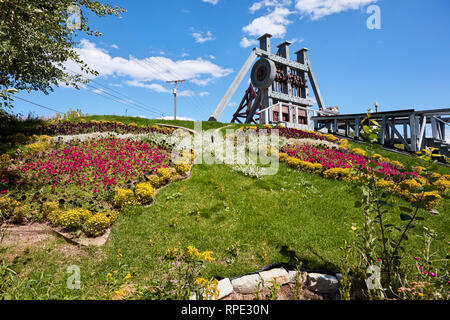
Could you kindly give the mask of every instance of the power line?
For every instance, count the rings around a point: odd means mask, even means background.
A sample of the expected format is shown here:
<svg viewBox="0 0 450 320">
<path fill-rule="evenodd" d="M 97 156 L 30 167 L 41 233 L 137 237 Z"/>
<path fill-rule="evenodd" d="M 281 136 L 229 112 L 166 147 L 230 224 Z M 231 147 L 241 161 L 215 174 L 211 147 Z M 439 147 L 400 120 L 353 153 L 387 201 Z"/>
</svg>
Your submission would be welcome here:
<svg viewBox="0 0 450 320">
<path fill-rule="evenodd" d="M 160 71 L 159 71 L 153 66 L 145 60 L 138 60 L 136 59 L 135 61 L 141 64 L 142 63 L 146 64 L 148 66 L 158 73 L 163 79 L 164 77 L 167 82 L 171 80 Z M 209 111 L 202 99 L 194 95 L 194 98 L 188 95 L 187 97 L 193 100 L 196 99 L 201 102 L 197 104 L 194 100 L 194 103 L 199 105 L 201 107 L 208 113 Z M 174 69 L 169 66 L 165 64 L 165 68 L 167 69 L 177 77 L 180 78 L 184 78 L 182 77 L 176 73 Z M 118 31 L 124 35 L 127 39 L 133 38 L 134 39 L 132 36 L 128 35 L 125 34 L 122 29 L 118 28 L 117 29 L 116 31 Z M 159 59 L 157 59 L 157 58 L 153 60 L 155 64 L 156 64 L 161 67 L 162 66 L 158 63 Z M 188 81 L 187 84 L 192 90 L 194 90 Z M 136 41 L 133 43 L 140 43 L 140 41 Z M 144 45 L 140 47 L 144 48 Z"/>
<path fill-rule="evenodd" d="M 87 90 L 90 92 L 97 95 L 102 97 L 113 101 L 119 104 L 130 107 L 140 112 L 142 112 L 155 115 L 160 115 L 164 116 L 164 114 L 162 113 L 157 113 L 152 111 L 142 110 L 142 108 L 139 109 L 138 107 L 134 106 L 126 101 L 124 101 L 119 98 L 115 98 L 104 95 L 98 92 L 96 92 L 91 90 Z M 106 92 L 103 93 L 105 93 L 112 96 L 112 95 Z"/>
<path fill-rule="evenodd" d="M 26 99 L 16 96 L 14 96 L 14 99 L 18 99 L 26 102 L 37 106 L 43 108 L 57 113 L 60 114 L 64 115 L 64 113 L 56 110 L 52 108 L 42 105 Z"/>
<path fill-rule="evenodd" d="M 118 91 L 107 87 L 104 85 L 92 79 L 87 78 L 87 77 L 82 74 L 79 74 L 73 70 L 69 68 L 66 68 L 70 71 L 75 74 L 77 74 L 91 82 L 95 83 L 104 88 L 107 90 L 117 93 L 119 95 L 131 100 L 122 100 L 122 98 L 111 94 L 103 89 L 97 87 L 90 83 L 86 84 L 88 86 L 101 91 L 115 98 L 119 99 L 119 101 L 125 102 L 129 104 L 132 104 L 148 112 L 153 113 L 157 115 L 165 115 L 160 110 L 153 106 L 150 106 L 138 101 L 134 98 Z"/>
</svg>

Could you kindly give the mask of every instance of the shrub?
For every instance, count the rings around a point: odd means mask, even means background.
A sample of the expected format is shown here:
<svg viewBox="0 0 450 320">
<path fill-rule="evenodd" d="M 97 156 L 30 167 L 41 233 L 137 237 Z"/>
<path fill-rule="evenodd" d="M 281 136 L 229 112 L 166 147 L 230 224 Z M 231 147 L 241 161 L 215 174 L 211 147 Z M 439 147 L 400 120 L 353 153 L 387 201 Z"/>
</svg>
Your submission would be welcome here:
<svg viewBox="0 0 450 320">
<path fill-rule="evenodd" d="M 58 202 L 52 202 L 48 201 L 42 204 L 42 206 L 41 211 L 43 215 L 44 218 L 48 216 L 53 212 L 59 210 L 59 206 Z"/>
<path fill-rule="evenodd" d="M 22 205 L 15 207 L 12 213 L 12 217 L 13 223 L 20 224 L 21 224 L 26 221 L 26 216 L 30 209 L 28 205 L 23 205 L 22 203 Z"/>
<path fill-rule="evenodd" d="M 108 211 L 101 213 L 104 214 L 110 221 L 110 225 L 114 224 L 117 220 L 119 215 L 119 212 L 114 210 L 108 210 Z"/>
<path fill-rule="evenodd" d="M 141 183 L 136 186 L 135 191 L 135 195 L 138 202 L 142 204 L 146 204 L 151 202 L 152 201 L 155 194 L 155 190 L 150 183 L 146 182 L 148 183 Z"/>
<path fill-rule="evenodd" d="M 7 196 L 0 196 L 0 214 L 7 217 L 13 215 L 15 208 L 18 208 L 16 207 L 20 206 L 20 202 L 17 201 Z"/>
<path fill-rule="evenodd" d="M 158 188 L 160 185 L 160 178 L 156 175 L 149 175 L 151 176 L 146 176 L 147 182 L 151 184 L 154 188 Z"/>
<path fill-rule="evenodd" d="M 59 221 L 60 215 L 64 212 L 61 210 L 56 210 L 49 212 L 47 216 L 48 221 L 52 222 L 50 223 L 56 226 L 57 225 L 59 225 Z"/>
<path fill-rule="evenodd" d="M 173 168 L 159 168 L 158 171 L 158 177 L 159 175 L 161 185 L 166 184 L 171 182 L 171 180 L 172 176 L 176 174 L 176 170 Z"/>
<path fill-rule="evenodd" d="M 279 160 L 282 162 L 286 162 L 287 160 L 288 158 L 289 160 L 289 155 L 286 153 L 279 153 Z"/>
<path fill-rule="evenodd" d="M 36 142 L 25 146 L 25 155 L 33 155 L 42 152 L 46 150 L 50 147 L 50 143 L 48 142 Z"/>
<path fill-rule="evenodd" d="M 83 227 L 84 232 L 90 237 L 96 237 L 100 236 L 105 233 L 105 232 L 109 227 L 111 225 L 110 220 L 105 214 L 101 213 L 97 213 L 86 221 Z"/>
<path fill-rule="evenodd" d="M 352 152 L 352 153 L 362 156 L 366 156 L 366 151 L 360 148 L 355 148 L 351 150 Z"/>
<path fill-rule="evenodd" d="M 74 230 L 81 229 L 86 221 L 87 221 L 92 217 L 92 213 L 88 210 L 81 208 L 77 208 L 79 209 L 74 209 L 65 211 L 60 214 L 58 218 L 58 224 L 63 227 L 69 230 Z"/>
<path fill-rule="evenodd" d="M 332 169 L 325 170 L 323 174 L 324 177 L 328 179 L 342 180 L 347 181 L 350 179 L 351 173 L 349 168 L 330 168 Z"/>
<path fill-rule="evenodd" d="M 137 200 L 133 191 L 134 190 L 121 189 L 117 189 L 114 196 L 113 203 L 115 207 L 120 208 L 126 206 L 134 206 L 139 204 Z"/>
<path fill-rule="evenodd" d="M 450 175 L 444 175 L 436 181 L 435 180 L 434 184 L 438 189 L 440 191 L 446 193 L 450 190 Z"/>
<path fill-rule="evenodd" d="M 191 167 L 191 165 L 184 162 L 180 162 L 182 163 L 176 164 L 175 168 L 177 172 L 181 175 L 183 175 L 190 171 Z"/>
<path fill-rule="evenodd" d="M 376 184 L 377 187 L 382 188 L 388 191 L 394 191 L 396 188 L 396 184 L 391 180 L 386 180 L 382 179 L 377 181 Z"/>
</svg>

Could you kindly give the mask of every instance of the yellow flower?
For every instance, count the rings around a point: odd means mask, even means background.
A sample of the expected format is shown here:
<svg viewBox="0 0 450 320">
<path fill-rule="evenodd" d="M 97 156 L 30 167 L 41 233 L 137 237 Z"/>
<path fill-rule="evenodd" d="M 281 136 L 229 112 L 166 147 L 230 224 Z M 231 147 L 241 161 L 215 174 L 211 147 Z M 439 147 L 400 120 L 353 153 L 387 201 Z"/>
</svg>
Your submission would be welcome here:
<svg viewBox="0 0 450 320">
<path fill-rule="evenodd" d="M 132 278 L 131 274 L 129 273 L 123 278 L 126 280 L 128 280 Z"/>
</svg>

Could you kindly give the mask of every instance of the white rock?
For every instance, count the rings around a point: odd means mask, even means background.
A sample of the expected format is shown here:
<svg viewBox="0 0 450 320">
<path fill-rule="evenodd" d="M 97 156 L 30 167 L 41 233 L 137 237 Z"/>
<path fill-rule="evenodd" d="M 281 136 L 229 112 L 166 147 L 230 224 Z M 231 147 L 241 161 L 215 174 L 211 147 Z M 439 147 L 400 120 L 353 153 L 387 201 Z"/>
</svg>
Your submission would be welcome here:
<svg viewBox="0 0 450 320">
<path fill-rule="evenodd" d="M 233 293 L 233 287 L 229 278 L 225 278 L 227 279 L 220 280 L 218 283 L 219 298 L 218 296 L 218 298 L 219 300 L 224 298 L 232 293 Z"/>
<path fill-rule="evenodd" d="M 309 273 L 308 276 L 308 289 L 316 292 L 323 293 L 335 293 L 337 292 L 339 287 L 339 283 L 336 277 L 328 275 L 315 273 Z"/>
<path fill-rule="evenodd" d="M 262 287 L 262 280 L 258 274 L 255 274 L 251 275 L 245 276 L 232 280 L 231 283 L 235 292 L 237 293 L 244 294 L 249 294 L 256 293 L 258 290 L 259 283 Z"/>
<path fill-rule="evenodd" d="M 295 279 L 298 273 L 298 271 L 289 271 L 289 282 L 291 283 L 295 283 Z M 301 272 L 299 279 L 304 285 L 307 281 L 307 273 L 305 272 Z"/>
<path fill-rule="evenodd" d="M 264 282 L 262 283 L 264 287 L 272 287 L 274 280 L 276 284 L 278 284 L 283 285 L 289 282 L 289 275 L 287 271 L 283 268 L 279 268 L 275 269 L 272 269 L 268 271 L 265 271 L 258 273 L 262 280 Z"/>
</svg>

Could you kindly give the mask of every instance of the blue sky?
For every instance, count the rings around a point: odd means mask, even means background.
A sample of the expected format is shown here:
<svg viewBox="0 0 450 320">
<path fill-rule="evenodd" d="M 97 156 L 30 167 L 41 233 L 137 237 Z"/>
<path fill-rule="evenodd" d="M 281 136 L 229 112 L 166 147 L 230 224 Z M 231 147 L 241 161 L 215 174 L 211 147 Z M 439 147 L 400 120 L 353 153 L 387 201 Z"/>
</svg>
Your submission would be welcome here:
<svg viewBox="0 0 450 320">
<path fill-rule="evenodd" d="M 108 2 L 128 9 L 121 19 L 111 17 L 100 19 L 93 17 L 91 21 L 93 27 L 104 34 L 99 38 L 83 36 L 77 38 L 79 54 L 89 65 L 100 73 L 91 86 L 80 90 L 64 87 L 57 88 L 49 95 L 21 92 L 19 96 L 63 112 L 79 108 L 86 113 L 142 116 L 153 118 L 173 115 L 173 97 L 170 86 L 166 81 L 180 78 L 189 79 L 179 89 L 178 116 L 198 120 L 207 120 L 219 102 L 249 54 L 258 36 L 266 32 L 273 34 L 272 48 L 285 40 L 292 41 L 291 53 L 305 47 L 310 48 L 309 55 L 326 106 L 339 106 L 342 113 L 364 112 L 377 101 L 382 111 L 413 108 L 422 109 L 450 107 L 450 18 L 450 2 L 446 0 L 272 0 L 167 0 L 163 1 L 111 0 Z M 229 122 L 248 85 L 245 79 L 219 120 Z M 366 22 L 371 15 L 366 12 L 369 5 L 377 5 L 381 11 L 381 29 L 368 30 Z M 16 100 L 15 112 L 52 116 L 50 111 Z M 123 104 L 125 100 L 137 102 L 143 109 Z M 107 99 L 112 93 L 120 103 Z M 78 70 L 74 65 L 69 66 L 74 71 Z"/>
</svg>

